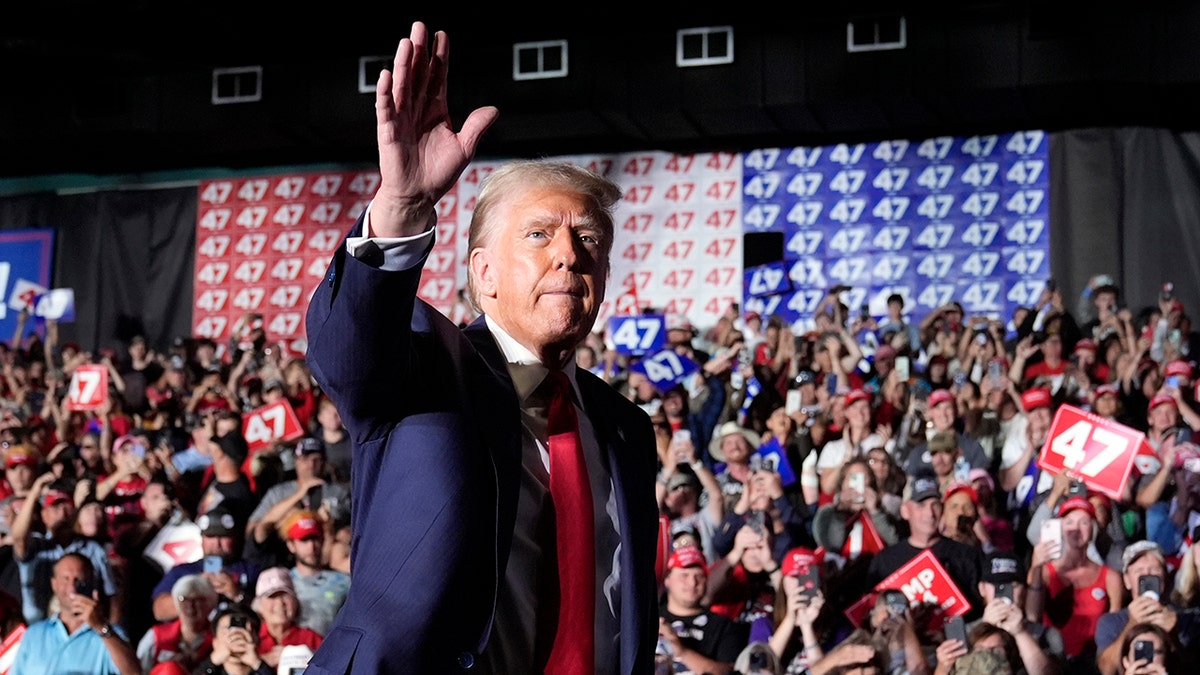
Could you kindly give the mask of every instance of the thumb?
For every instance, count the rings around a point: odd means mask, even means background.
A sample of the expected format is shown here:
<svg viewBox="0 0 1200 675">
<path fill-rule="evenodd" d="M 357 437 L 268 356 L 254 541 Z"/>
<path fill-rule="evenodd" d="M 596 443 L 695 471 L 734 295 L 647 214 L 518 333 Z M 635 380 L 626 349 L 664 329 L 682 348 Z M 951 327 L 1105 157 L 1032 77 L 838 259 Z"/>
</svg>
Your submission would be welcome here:
<svg viewBox="0 0 1200 675">
<path fill-rule="evenodd" d="M 499 115 L 498 107 L 490 106 L 484 106 L 473 111 L 465 121 L 458 135 L 459 141 L 466 157 L 474 157 L 479 141 L 483 134 L 495 121 Z"/>
</svg>

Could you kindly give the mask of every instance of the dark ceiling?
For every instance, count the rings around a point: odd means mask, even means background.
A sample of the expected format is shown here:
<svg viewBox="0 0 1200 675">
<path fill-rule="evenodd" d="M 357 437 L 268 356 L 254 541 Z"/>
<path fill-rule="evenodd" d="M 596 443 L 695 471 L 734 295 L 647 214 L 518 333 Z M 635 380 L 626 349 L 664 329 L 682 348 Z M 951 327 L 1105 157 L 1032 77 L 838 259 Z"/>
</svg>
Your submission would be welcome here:
<svg viewBox="0 0 1200 675">
<path fill-rule="evenodd" d="M 1140 125 L 1190 129 L 1200 127 L 1200 8 L 1193 3 L 1143 3 L 1107 13 L 1099 4 L 1020 2 L 966 2 L 952 5 L 845 2 L 768 14 L 763 3 L 712 10 L 682 3 L 582 5 L 552 17 L 516 3 L 453 11 L 445 4 L 419 15 L 405 8 L 369 9 L 341 4 L 235 5 L 219 2 L 188 7 L 136 1 L 116 8 L 77 3 L 44 3 L 33 15 L 0 25 L 0 178 L 67 173 L 119 174 L 136 172 L 374 161 L 372 96 L 357 92 L 358 57 L 390 54 L 415 17 L 451 33 L 451 105 L 457 119 L 479 104 L 499 105 L 502 117 L 485 139 L 481 155 L 535 155 L 651 149 L 678 151 L 728 149 L 1037 128 Z M 719 25 L 733 26 L 735 61 L 728 65 L 680 69 L 674 63 L 676 29 Z M 571 74 L 567 78 L 514 82 L 510 74 L 514 41 L 568 39 Z M 905 17 L 907 49 L 848 54 L 845 23 L 852 19 Z M 263 101 L 214 107 L 210 101 L 212 67 L 262 65 Z"/>
</svg>

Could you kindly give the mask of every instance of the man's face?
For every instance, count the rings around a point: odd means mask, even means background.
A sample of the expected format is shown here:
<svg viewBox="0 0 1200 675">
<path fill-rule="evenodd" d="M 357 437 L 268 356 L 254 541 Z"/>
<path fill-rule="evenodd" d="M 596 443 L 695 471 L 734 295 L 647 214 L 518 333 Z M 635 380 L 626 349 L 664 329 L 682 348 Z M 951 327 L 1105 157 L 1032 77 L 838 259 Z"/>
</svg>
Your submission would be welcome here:
<svg viewBox="0 0 1200 675">
<path fill-rule="evenodd" d="M 298 479 L 304 479 L 321 475 L 324 469 L 325 463 L 325 459 L 323 454 L 319 452 L 310 452 L 297 457 L 295 461 L 295 468 Z"/>
<path fill-rule="evenodd" d="M 1165 590 L 1166 572 L 1162 563 L 1155 555 L 1147 554 L 1142 554 L 1131 563 L 1123 575 L 1124 586 L 1136 595 L 1138 584 L 1138 578 L 1142 576 L 1157 576 L 1159 580 Z"/>
<path fill-rule="evenodd" d="M 318 413 L 318 421 L 324 429 L 334 430 L 342 428 L 342 421 L 336 406 L 330 403 L 321 403 Z"/>
<path fill-rule="evenodd" d="M 560 358 L 558 353 L 575 348 L 585 337 L 594 324 L 604 292 L 609 263 L 608 251 L 611 241 L 602 218 L 584 196 L 559 188 L 530 187 L 498 202 L 488 244 L 471 252 L 470 263 L 476 282 L 481 306 L 510 336 L 542 358 Z"/>
<path fill-rule="evenodd" d="M 71 600 L 75 594 L 75 584 L 76 580 L 90 582 L 92 577 L 89 570 L 85 568 L 82 562 L 73 556 L 61 558 L 54 566 L 51 581 L 52 591 L 65 611 L 73 605 Z"/>
<path fill-rule="evenodd" d="M 287 546 L 298 562 L 310 568 L 323 568 L 322 561 L 322 552 L 324 537 L 320 533 L 301 539 L 287 539 Z"/>
<path fill-rule="evenodd" d="M 230 557 L 234 553 L 235 545 L 235 541 L 233 537 L 229 536 L 218 536 L 202 535 L 202 548 L 204 555 L 215 555 L 225 557 Z"/>
<path fill-rule="evenodd" d="M 930 497 L 919 502 L 905 501 L 902 505 L 902 517 L 908 522 L 913 535 L 924 538 L 932 536 L 937 533 L 943 510 L 942 504 L 938 499 Z"/>
<path fill-rule="evenodd" d="M 699 567 L 673 568 L 664 580 L 664 585 L 672 601 L 683 606 L 693 608 L 699 608 L 706 591 L 707 581 L 707 574 Z"/>
<path fill-rule="evenodd" d="M 65 499 L 51 505 L 43 505 L 41 511 L 43 522 L 48 531 L 54 531 L 62 527 L 72 527 L 75 514 L 75 510 L 74 503 L 69 499 Z"/>
<path fill-rule="evenodd" d="M 735 433 L 723 437 L 720 444 L 721 450 L 725 457 L 727 463 L 742 463 L 748 460 L 750 452 L 749 446 L 745 438 L 741 434 Z"/>
<path fill-rule="evenodd" d="M 1177 425 L 1179 420 L 1179 413 L 1175 406 L 1170 404 L 1160 404 L 1150 411 L 1149 418 L 1151 427 L 1157 431 L 1160 431 L 1171 428 Z"/>
<path fill-rule="evenodd" d="M 951 401 L 945 401 L 931 407 L 928 412 L 930 420 L 937 431 L 945 431 L 951 429 L 955 420 L 955 404 Z"/>
<path fill-rule="evenodd" d="M 33 470 L 30 465 L 22 463 L 11 467 L 7 467 L 5 471 L 5 476 L 12 488 L 17 492 L 24 492 L 29 488 L 33 480 Z"/>
<path fill-rule="evenodd" d="M 959 451 L 956 447 L 951 449 L 937 452 L 931 452 L 931 465 L 935 473 L 940 477 L 944 477 L 953 473 L 955 463 L 959 455 Z"/>
</svg>

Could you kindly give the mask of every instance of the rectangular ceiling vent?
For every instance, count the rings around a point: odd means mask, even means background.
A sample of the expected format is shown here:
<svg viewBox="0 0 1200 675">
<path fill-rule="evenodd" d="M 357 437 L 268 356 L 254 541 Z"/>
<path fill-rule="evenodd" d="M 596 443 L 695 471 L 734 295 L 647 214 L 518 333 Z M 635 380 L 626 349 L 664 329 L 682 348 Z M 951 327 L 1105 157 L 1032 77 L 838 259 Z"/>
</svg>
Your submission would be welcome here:
<svg viewBox="0 0 1200 675">
<path fill-rule="evenodd" d="M 734 38 L 732 26 L 720 26 L 682 29 L 677 32 L 676 59 L 677 67 L 698 67 L 733 63 L 734 58 Z"/>
<path fill-rule="evenodd" d="M 383 56 L 365 56 L 359 58 L 358 79 L 358 93 L 374 93 L 380 72 L 384 70 L 392 70 L 393 64 L 393 57 Z"/>
<path fill-rule="evenodd" d="M 905 49 L 907 45 L 906 32 L 906 19 L 902 16 L 897 17 L 873 17 L 857 19 L 847 22 L 847 52 L 862 52 Z"/>
<path fill-rule="evenodd" d="M 261 102 L 262 97 L 262 66 L 248 66 L 247 67 L 215 68 L 212 72 L 212 105 Z"/>
<path fill-rule="evenodd" d="M 513 81 L 544 79 L 565 78 L 568 74 L 568 44 L 566 40 L 543 41 L 518 43 L 513 44 Z"/>
</svg>

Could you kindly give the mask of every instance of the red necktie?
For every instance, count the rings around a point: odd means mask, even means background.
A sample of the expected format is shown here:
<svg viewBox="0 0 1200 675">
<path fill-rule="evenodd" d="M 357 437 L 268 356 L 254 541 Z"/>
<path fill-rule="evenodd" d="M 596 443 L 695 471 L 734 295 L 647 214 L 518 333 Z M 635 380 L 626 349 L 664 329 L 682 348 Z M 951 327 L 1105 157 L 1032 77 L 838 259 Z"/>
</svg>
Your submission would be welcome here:
<svg viewBox="0 0 1200 675">
<path fill-rule="evenodd" d="M 585 675 L 594 672 L 595 552 L 593 504 L 576 413 L 570 395 L 571 388 L 567 376 L 562 371 L 550 371 L 547 377 L 553 387 L 548 414 L 548 440 L 550 463 L 550 492 L 555 514 L 559 593 L 558 621 L 552 649 L 544 672 L 548 675 Z"/>
</svg>

